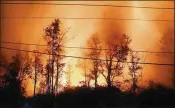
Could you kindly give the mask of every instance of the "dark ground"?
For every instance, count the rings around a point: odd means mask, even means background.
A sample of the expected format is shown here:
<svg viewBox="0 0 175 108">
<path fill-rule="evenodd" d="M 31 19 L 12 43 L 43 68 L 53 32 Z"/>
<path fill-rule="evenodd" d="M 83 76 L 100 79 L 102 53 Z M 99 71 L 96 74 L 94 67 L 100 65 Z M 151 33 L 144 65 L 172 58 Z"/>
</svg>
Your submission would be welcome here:
<svg viewBox="0 0 175 108">
<path fill-rule="evenodd" d="M 111 88 L 106 88 L 103 87 L 95 89 L 85 88 L 68 89 L 65 91 L 61 93 L 56 96 L 48 95 L 38 95 L 34 97 L 30 98 L 25 98 L 21 95 L 10 92 L 1 88 L 0 91 L 0 108 L 23 108 L 27 102 L 30 107 L 25 107 L 28 108 L 175 108 L 175 89 L 166 88 L 164 87 L 160 87 L 148 88 L 137 94 L 134 94 L 130 92 L 122 92 L 118 89 L 113 87 Z"/>
</svg>

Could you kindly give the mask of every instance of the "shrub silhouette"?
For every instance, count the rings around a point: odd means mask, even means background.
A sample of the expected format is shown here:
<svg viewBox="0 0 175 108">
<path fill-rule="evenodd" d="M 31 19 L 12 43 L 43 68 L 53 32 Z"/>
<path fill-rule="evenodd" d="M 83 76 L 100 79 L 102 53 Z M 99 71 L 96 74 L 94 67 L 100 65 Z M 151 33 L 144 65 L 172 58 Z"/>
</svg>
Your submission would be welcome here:
<svg viewBox="0 0 175 108">
<path fill-rule="evenodd" d="M 24 90 L 21 86 L 21 82 L 18 80 L 14 78 L 11 78 L 10 80 L 9 78 L 8 85 L 5 86 L 0 88 L 0 106 L 6 106 L 8 108 L 13 108 L 11 107 L 16 108 L 20 108 L 21 104 L 22 105 L 24 98 Z"/>
<path fill-rule="evenodd" d="M 159 107 L 162 106 L 160 107 L 166 106 L 171 107 L 175 107 L 175 102 L 174 104 L 175 98 L 175 90 L 173 89 L 167 88 L 161 85 L 157 85 L 154 87 L 152 87 L 145 90 L 138 95 L 138 106 L 142 107 L 144 106 L 146 107 L 151 106 L 155 106 Z"/>
<path fill-rule="evenodd" d="M 95 88 L 79 87 L 66 89 L 66 90 L 56 95 L 46 94 L 39 94 L 35 96 L 30 98 L 26 98 L 25 102 L 24 99 L 20 94 L 18 90 L 15 90 L 16 94 L 13 93 L 15 92 L 11 89 L 15 87 L 11 85 L 8 86 L 10 87 L 0 88 L 1 103 L 0 104 L 1 105 L 7 106 L 1 108 L 21 108 L 21 105 L 27 103 L 34 108 L 75 108 L 109 108 L 113 107 L 114 108 L 121 107 L 125 108 L 130 107 L 144 108 L 145 107 L 166 107 L 171 108 L 175 107 L 175 102 L 174 104 L 175 96 L 175 89 L 167 88 L 163 86 L 159 85 L 153 86 L 148 88 L 137 94 L 130 92 L 121 92 L 120 89 L 113 87 L 107 88 L 109 87 L 99 87 Z"/>
</svg>

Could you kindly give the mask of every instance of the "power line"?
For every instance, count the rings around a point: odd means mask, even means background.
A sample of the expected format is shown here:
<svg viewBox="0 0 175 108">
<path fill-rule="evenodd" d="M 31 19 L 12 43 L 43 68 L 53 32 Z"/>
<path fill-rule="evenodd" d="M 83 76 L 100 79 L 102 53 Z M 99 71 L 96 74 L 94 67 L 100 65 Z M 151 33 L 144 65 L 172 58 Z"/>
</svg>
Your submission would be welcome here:
<svg viewBox="0 0 175 108">
<path fill-rule="evenodd" d="M 74 56 L 62 55 L 50 54 L 42 52 L 35 51 L 25 50 L 18 49 L 5 47 L 0 47 L 0 48 L 5 49 L 19 51 L 33 53 L 37 53 L 49 55 L 61 56 L 66 57 L 72 58 L 83 59 L 95 60 L 106 61 L 110 61 L 110 60 L 101 59 L 97 58 L 93 58 L 83 57 Z M 141 62 L 137 62 L 135 63 L 141 64 L 154 65 L 159 65 L 170 66 L 174 66 L 174 64 L 169 64 L 155 63 L 145 63 L 147 62 L 143 63 Z M 112 60 L 112 61 L 112 62 L 116 62 L 129 63 L 133 63 L 131 62 L 120 61 Z"/>
<path fill-rule="evenodd" d="M 61 46 L 61 47 L 73 49 L 81 49 L 94 50 L 113 50 L 111 49 L 102 49 L 92 48 L 88 47 L 90 48 L 86 47 L 73 47 L 65 46 Z M 47 45 L 37 44 L 33 44 L 21 43 L 7 42 L 0 42 L 0 43 L 4 43 L 15 44 L 30 45 L 35 46 L 49 46 Z M 174 52 L 162 52 L 148 51 L 138 51 L 132 50 L 135 52 L 148 53 L 157 53 L 162 54 L 160 53 L 174 54 Z"/>
<path fill-rule="evenodd" d="M 34 5 L 60 5 L 75 6 L 89 6 L 93 7 L 91 6 L 96 7 L 106 7 L 121 8 L 139 8 L 150 9 L 154 9 L 169 10 L 174 10 L 174 8 L 164 7 L 150 7 L 146 6 L 148 7 L 140 6 L 133 6 L 119 5 L 112 5 L 106 4 L 108 5 L 100 4 L 77 4 L 67 3 L 69 4 L 63 3 L 28 3 L 30 2 L 26 3 L 18 2 L 19 3 L 10 2 L 12 3 L 8 2 L 0 2 L 3 4 L 14 4 L 12 5 L 19 4 Z"/>
<path fill-rule="evenodd" d="M 162 19 L 158 20 L 153 20 L 155 19 L 151 20 L 153 19 L 130 19 L 116 18 L 94 18 L 88 17 L 90 18 L 82 17 L 0 17 L 0 18 L 5 19 L 54 19 L 58 18 L 59 19 L 74 20 L 116 20 L 131 21 L 148 21 L 153 22 L 151 21 L 160 22 L 174 22 L 174 20 L 160 20 Z"/>
</svg>

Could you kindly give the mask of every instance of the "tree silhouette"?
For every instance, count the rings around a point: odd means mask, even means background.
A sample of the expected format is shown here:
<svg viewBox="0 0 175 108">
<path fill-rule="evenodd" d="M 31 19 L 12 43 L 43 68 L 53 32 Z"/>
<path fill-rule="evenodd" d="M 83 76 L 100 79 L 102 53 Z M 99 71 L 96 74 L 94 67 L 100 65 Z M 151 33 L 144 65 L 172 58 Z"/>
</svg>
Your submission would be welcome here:
<svg viewBox="0 0 175 108">
<path fill-rule="evenodd" d="M 10 97 L 18 98 L 18 97 L 23 95 L 25 92 L 24 85 L 21 84 L 26 80 L 28 79 L 26 78 L 31 78 L 32 76 L 32 59 L 27 55 L 23 56 L 18 53 L 14 56 L 12 56 L 12 62 L 10 62 L 6 69 L 7 69 L 7 70 L 3 77 L 4 81 L 3 79 L 5 85 L 3 86 L 7 87 L 7 93 L 8 93 Z"/>
<path fill-rule="evenodd" d="M 56 68 L 57 72 L 56 70 L 57 73 L 56 74 L 55 87 L 54 86 L 55 93 L 59 91 L 58 90 L 59 79 L 62 75 L 63 71 L 64 73 L 63 69 L 65 65 L 65 63 L 63 63 L 63 57 L 59 56 L 57 56 L 56 59 Z"/>
<path fill-rule="evenodd" d="M 2 77 L 1 75 L 1 77 L 3 82 L 3 87 L 1 88 L 0 86 L 1 92 L 1 99 L 2 99 L 9 104 L 7 105 L 15 108 L 19 108 L 20 107 L 19 102 L 20 101 L 23 99 L 23 95 L 25 95 L 25 86 L 23 85 L 24 81 L 28 78 L 31 78 L 32 70 L 32 61 L 30 57 L 28 55 L 24 56 L 23 56 L 18 53 L 16 55 L 12 57 L 12 61 L 8 64 L 7 63 L 4 67 L 6 70 Z"/>
<path fill-rule="evenodd" d="M 5 54 L 1 54 L 0 57 L 1 58 L 0 61 L 0 76 L 4 74 L 6 69 L 8 65 L 8 60 L 7 62 L 6 56 L 3 55 Z"/>
<path fill-rule="evenodd" d="M 136 92 L 137 87 L 138 89 L 138 79 L 140 76 L 140 75 L 138 71 L 139 70 L 143 68 L 137 63 L 140 61 L 140 58 L 139 58 L 137 53 L 131 52 L 130 54 L 131 58 L 130 56 L 131 64 L 129 64 L 129 74 L 131 77 L 132 86 L 132 90 L 135 94 Z"/>
<path fill-rule="evenodd" d="M 33 72 L 32 67 L 32 58 L 31 58 L 27 55 L 26 54 L 23 58 L 23 56 L 19 54 L 15 54 L 17 55 L 12 57 L 12 62 L 9 64 L 8 69 L 8 70 L 13 77 L 17 77 L 22 83 L 22 81 L 27 79 L 27 77 L 30 78 L 32 77 L 32 70 Z"/>
<path fill-rule="evenodd" d="M 45 79 L 47 87 L 47 93 L 51 94 L 50 93 L 51 91 L 50 87 L 51 89 L 51 77 L 50 79 L 52 68 L 51 69 L 51 64 L 50 60 L 47 60 L 46 67 L 45 65 L 45 70 L 43 75 L 45 76 Z"/>
<path fill-rule="evenodd" d="M 104 64 L 105 65 L 103 71 L 100 73 L 104 76 L 105 80 L 106 78 L 107 86 L 110 87 L 116 83 L 119 83 L 115 81 L 117 77 L 122 75 L 125 63 L 122 62 L 125 62 L 127 59 L 128 53 L 130 49 L 129 46 L 129 45 L 131 41 L 130 37 L 124 34 L 123 37 L 124 38 L 123 41 L 120 42 L 120 44 L 114 44 L 108 43 L 108 49 L 110 49 L 105 52 L 106 60 Z M 113 62 L 114 59 L 117 62 Z M 108 71 L 105 71 L 106 70 Z M 108 73 L 105 73 L 106 72 Z"/>
<path fill-rule="evenodd" d="M 41 54 L 37 53 L 35 53 L 33 54 L 34 58 L 33 64 L 34 68 L 34 71 L 35 69 L 33 80 L 34 78 L 34 97 L 36 94 L 36 88 L 37 82 L 39 78 L 43 73 L 43 66 L 41 58 Z M 38 52 L 38 50 L 34 50 L 34 52 Z"/>
<path fill-rule="evenodd" d="M 0 56 L 1 56 L 0 63 L 0 87 L 3 87 L 5 83 L 4 82 L 4 78 L 2 77 L 6 74 L 7 66 L 8 68 L 8 63 L 6 58 L 2 53 Z"/>
<path fill-rule="evenodd" d="M 47 42 L 48 48 L 47 50 L 48 54 L 52 55 L 53 56 L 49 57 L 47 67 L 46 65 L 47 69 L 47 72 L 49 72 L 48 75 L 48 82 L 52 81 L 51 82 L 49 86 L 48 84 L 48 91 L 51 91 L 49 90 L 50 88 L 53 95 L 55 90 L 56 92 L 58 88 L 58 81 L 59 75 L 65 64 L 63 62 L 62 64 L 63 57 L 60 56 L 60 55 L 63 50 L 61 47 L 62 44 L 64 44 L 63 41 L 64 43 L 64 38 L 65 34 L 61 34 L 60 31 L 60 21 L 59 19 L 55 19 L 45 30 L 45 38 Z M 56 70 L 57 70 L 55 81 L 55 86 L 54 83 L 54 78 L 55 74 L 54 65 L 56 62 Z M 52 69 L 50 72 L 50 64 Z M 49 73 L 51 73 L 51 77 L 50 75 Z"/>
<path fill-rule="evenodd" d="M 91 38 L 90 36 L 90 39 L 86 42 L 88 42 L 88 46 L 92 48 L 88 53 L 87 56 L 91 58 L 100 58 L 101 54 L 101 45 L 100 41 L 98 37 L 98 34 L 94 34 L 94 36 L 93 34 Z M 103 63 L 99 60 L 92 60 L 92 69 L 90 69 L 90 73 L 92 74 L 88 74 L 92 76 L 91 77 L 95 80 L 95 84 L 94 84 L 96 88 L 98 84 L 98 80 L 97 80 L 101 70 L 100 69 L 100 64 Z"/>
</svg>

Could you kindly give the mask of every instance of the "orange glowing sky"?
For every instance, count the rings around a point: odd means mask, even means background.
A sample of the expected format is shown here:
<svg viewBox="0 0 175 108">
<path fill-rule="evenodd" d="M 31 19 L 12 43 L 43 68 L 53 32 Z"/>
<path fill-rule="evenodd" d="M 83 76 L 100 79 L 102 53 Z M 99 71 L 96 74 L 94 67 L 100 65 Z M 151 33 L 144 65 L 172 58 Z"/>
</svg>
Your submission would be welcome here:
<svg viewBox="0 0 175 108">
<path fill-rule="evenodd" d="M 1 4 L 2 13 L 0 14 L 3 16 L 26 17 L 30 17 L 34 16 L 39 17 L 94 17 L 92 18 L 102 17 L 102 13 L 105 7 L 94 7 L 72 6 L 59 6 L 53 5 L 55 6 L 37 5 L 5 5 Z M 49 25 L 54 19 L 19 19 L 1 19 L 2 23 L 1 26 L 2 34 L 1 40 L 4 41 L 31 43 L 45 44 L 43 39 L 43 33 L 44 35 L 43 29 Z M 158 41 L 162 35 L 162 32 L 168 28 L 166 27 L 170 27 L 174 28 L 174 24 L 169 22 L 154 22 L 132 21 L 126 21 L 126 32 L 132 39 L 131 47 L 135 50 L 158 50 L 154 47 L 157 43 L 157 39 Z M 74 46 L 81 47 L 85 46 L 87 40 L 96 30 L 97 25 L 99 22 L 99 20 L 81 20 L 61 19 L 62 23 L 62 28 L 72 27 L 67 34 L 68 39 L 74 36 L 77 36 L 66 44 L 66 46 Z M 117 12 L 120 8 L 111 8 L 111 14 L 109 17 L 121 18 L 130 19 L 167 19 L 174 20 L 174 11 L 166 10 L 157 10 L 134 8 L 121 8 L 120 11 L 121 14 L 115 15 L 114 16 L 112 11 Z M 88 1 L 89 2 L 83 1 L 57 1 L 59 2 L 54 1 L 53 3 L 78 3 L 101 4 L 124 5 L 141 6 L 164 7 L 174 7 L 174 3 L 169 1 L 121 1 Z M 72 85 L 78 85 L 79 81 L 84 79 L 81 73 L 83 71 L 76 67 L 77 59 L 73 59 L 68 63 L 73 65 L 73 73 L 71 79 Z M 146 74 L 145 79 L 153 79 L 157 76 L 151 74 L 152 66 L 145 66 L 143 73 Z M 79 56 L 83 56 L 80 49 L 66 49 L 67 55 Z M 29 82 L 29 86 L 27 87 L 28 95 L 33 94 L 33 86 L 32 82 Z M 146 62 L 155 62 L 151 54 L 147 56 Z M 8 46 L 10 47 L 19 48 L 23 49 L 24 47 L 18 45 Z M 6 50 L 2 50 L 10 55 L 15 54 Z M 28 47 L 28 50 L 32 50 L 36 47 Z M 66 59 L 68 62 L 71 58 Z M 146 54 L 143 55 L 143 59 Z"/>
</svg>

